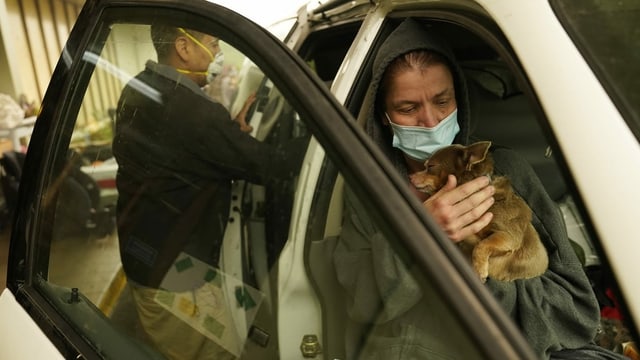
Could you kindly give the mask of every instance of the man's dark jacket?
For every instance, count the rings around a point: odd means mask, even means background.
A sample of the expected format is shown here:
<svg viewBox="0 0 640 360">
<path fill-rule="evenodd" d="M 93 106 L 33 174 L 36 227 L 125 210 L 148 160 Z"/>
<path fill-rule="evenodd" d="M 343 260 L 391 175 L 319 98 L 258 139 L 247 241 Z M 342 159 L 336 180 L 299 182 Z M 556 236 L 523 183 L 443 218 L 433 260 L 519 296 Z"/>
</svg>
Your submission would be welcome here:
<svg viewBox="0 0 640 360">
<path fill-rule="evenodd" d="M 118 164 L 117 185 L 119 196 L 117 207 L 118 231 L 122 264 L 127 277 L 142 285 L 157 287 L 178 254 L 183 251 L 213 266 L 217 265 L 222 239 L 228 218 L 232 180 L 240 179 L 263 183 L 285 175 L 278 169 L 288 161 L 285 155 L 293 155 L 299 161 L 301 151 L 287 154 L 257 140 L 240 130 L 238 123 L 232 120 L 227 110 L 220 104 L 211 100 L 194 82 L 171 67 L 149 61 L 143 71 L 129 82 L 122 92 L 117 108 L 116 129 L 113 151 Z"/>
</svg>

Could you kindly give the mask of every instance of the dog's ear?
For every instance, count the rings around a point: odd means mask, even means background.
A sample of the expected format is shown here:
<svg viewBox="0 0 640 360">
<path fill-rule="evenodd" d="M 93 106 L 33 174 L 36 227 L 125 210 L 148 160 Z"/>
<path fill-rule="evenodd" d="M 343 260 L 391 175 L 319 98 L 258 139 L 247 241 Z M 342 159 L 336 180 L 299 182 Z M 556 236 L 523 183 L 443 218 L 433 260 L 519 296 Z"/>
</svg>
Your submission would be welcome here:
<svg viewBox="0 0 640 360">
<path fill-rule="evenodd" d="M 481 162 L 485 160 L 489 149 L 491 145 L 491 141 L 481 141 L 470 145 L 466 149 L 466 154 L 465 158 L 467 162 L 466 170 L 471 170 L 472 166 Z"/>
</svg>

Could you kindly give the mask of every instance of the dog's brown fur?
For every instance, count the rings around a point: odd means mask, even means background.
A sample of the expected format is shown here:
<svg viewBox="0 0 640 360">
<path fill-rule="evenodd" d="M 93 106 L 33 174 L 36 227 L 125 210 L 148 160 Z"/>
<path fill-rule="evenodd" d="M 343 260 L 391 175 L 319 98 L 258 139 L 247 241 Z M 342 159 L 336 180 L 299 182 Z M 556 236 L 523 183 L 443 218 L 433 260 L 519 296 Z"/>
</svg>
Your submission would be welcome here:
<svg viewBox="0 0 640 360">
<path fill-rule="evenodd" d="M 502 281 L 508 281 L 539 276 L 548 268 L 548 254 L 531 222 L 533 213 L 523 199 L 516 195 L 508 179 L 503 176 L 493 176 L 493 160 L 489 151 L 492 142 L 485 141 L 466 146 L 455 144 L 436 151 L 425 163 L 426 170 L 411 175 L 411 181 L 418 190 L 432 195 L 445 185 L 449 174 L 455 175 L 459 185 L 481 176 L 489 176 L 496 191 L 494 196 L 495 202 L 490 209 L 493 214 L 493 220 L 478 233 L 463 240 L 458 244 L 463 252 L 469 257 L 473 267 L 483 282 L 489 277 Z"/>
</svg>

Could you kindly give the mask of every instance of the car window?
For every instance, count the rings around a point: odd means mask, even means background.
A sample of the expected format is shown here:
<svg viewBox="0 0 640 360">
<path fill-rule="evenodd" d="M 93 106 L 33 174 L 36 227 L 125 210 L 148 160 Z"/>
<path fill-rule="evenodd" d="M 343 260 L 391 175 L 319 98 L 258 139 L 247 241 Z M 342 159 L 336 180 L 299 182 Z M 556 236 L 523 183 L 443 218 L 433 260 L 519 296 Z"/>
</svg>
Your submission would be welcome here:
<svg viewBox="0 0 640 360">
<path fill-rule="evenodd" d="M 631 0 L 612 2 L 589 1 L 579 2 L 563 1 L 550 1 L 558 17 L 595 73 L 599 77 L 637 138 L 640 138 L 640 111 L 638 107 L 640 100 L 640 88 L 634 79 L 638 77 L 638 66 L 632 66 L 640 61 L 640 55 L 636 50 L 640 44 L 640 39 L 638 35 L 640 28 L 636 20 L 640 9 L 640 3 Z"/>
<path fill-rule="evenodd" d="M 218 75 L 202 90 L 178 73 L 159 67 L 149 23 L 118 23 L 109 27 L 95 52 L 85 53 L 84 61 L 92 68 L 84 93 L 78 90 L 73 96 L 81 101 L 77 113 L 70 113 L 64 121 L 74 129 L 68 136 L 68 145 L 59 151 L 56 161 L 60 163 L 45 191 L 52 200 L 47 206 L 52 238 L 38 243 L 37 252 L 48 260 L 40 275 L 44 288 L 56 295 L 71 300 L 57 304 L 63 313 L 71 312 L 65 305 L 81 302 L 100 311 L 105 320 L 87 324 L 89 337 L 99 347 L 102 341 L 96 328 L 109 325 L 126 343 L 137 344 L 152 356 L 171 355 L 165 343 L 190 340 L 186 336 L 201 335 L 223 353 L 240 356 L 249 336 L 261 357 L 276 348 L 276 325 L 270 305 L 268 275 L 287 237 L 295 184 L 309 135 L 303 123 L 274 85 L 249 59 L 222 39 L 215 40 L 226 58 Z M 252 130 L 232 121 L 248 99 L 256 98 L 246 110 L 246 120 L 254 127 L 254 136 L 263 143 L 282 147 L 283 158 L 276 163 L 279 173 L 276 181 L 262 175 L 264 164 L 246 164 L 242 154 L 251 152 L 255 142 L 244 145 L 247 149 L 236 150 L 233 146 L 243 146 L 215 133 L 210 122 L 226 121 L 225 126 L 239 128 L 227 131 L 239 138 Z M 160 248 L 153 248 L 154 240 L 167 231 L 177 234 L 168 240 L 183 244 L 176 251 L 167 272 L 156 285 L 161 289 L 150 295 L 145 291 L 153 274 L 145 271 L 138 260 L 156 256 Z M 210 97 L 214 110 L 228 115 L 208 120 L 195 109 L 181 107 L 188 100 L 167 98 L 162 92 L 163 80 L 177 75 L 177 84 L 184 82 L 191 96 Z M 150 335 L 143 311 L 160 311 L 177 320 L 175 333 Z M 180 28 L 186 39 L 196 42 L 191 51 L 199 51 L 194 30 Z M 215 171 L 215 152 L 220 161 L 228 161 L 227 172 Z M 167 103 L 162 112 L 153 112 L 154 103 Z M 197 183 L 204 173 L 214 181 Z M 183 203 L 190 192 L 195 196 L 190 204 Z M 222 304 L 231 304 L 228 311 L 219 312 Z M 175 221 L 175 214 L 186 214 L 183 220 Z M 138 307 L 144 300 L 150 306 L 144 309 Z M 183 239 L 189 232 L 194 239 Z M 163 123 L 157 127 L 148 121 Z M 176 124 L 166 122 L 170 117 Z"/>
<path fill-rule="evenodd" d="M 337 73 L 339 67 L 352 43 L 362 21 L 354 21 L 342 24 L 336 24 L 328 29 L 320 30 L 310 33 L 298 50 L 299 55 L 311 66 L 321 79 L 330 85 Z"/>
<path fill-rule="evenodd" d="M 432 274 L 425 275 L 385 219 L 381 217 L 368 198 L 358 195 L 358 189 L 361 185 L 338 172 L 330 159 L 325 159 L 310 215 L 313 220 L 307 228 L 309 247 L 307 258 L 309 275 L 322 307 L 324 335 L 323 350 L 327 357 L 336 359 L 375 358 L 486 358 L 473 342 L 468 327 L 455 317 L 455 311 L 443 292 L 439 291 Z"/>
</svg>

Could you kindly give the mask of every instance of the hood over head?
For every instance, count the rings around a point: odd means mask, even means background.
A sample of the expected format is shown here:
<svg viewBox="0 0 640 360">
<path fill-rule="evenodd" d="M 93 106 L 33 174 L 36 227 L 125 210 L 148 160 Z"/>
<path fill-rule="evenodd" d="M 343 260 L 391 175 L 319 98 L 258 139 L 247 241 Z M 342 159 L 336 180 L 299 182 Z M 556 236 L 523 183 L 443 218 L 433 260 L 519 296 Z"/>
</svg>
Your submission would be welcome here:
<svg viewBox="0 0 640 360">
<path fill-rule="evenodd" d="M 388 36 L 379 49 L 373 64 L 371 83 L 361 110 L 360 119 L 364 118 L 365 130 L 392 160 L 394 164 L 402 173 L 406 173 L 406 169 L 401 151 L 392 147 L 392 133 L 390 127 L 382 124 L 382 115 L 377 105 L 380 85 L 387 67 L 395 58 L 415 50 L 428 50 L 438 53 L 446 60 L 453 75 L 458 113 L 458 120 L 460 131 L 454 140 L 454 143 L 468 144 L 470 123 L 469 118 L 469 103 L 468 90 L 463 74 L 456 61 L 451 50 L 434 34 L 414 19 L 406 19 Z"/>
</svg>

